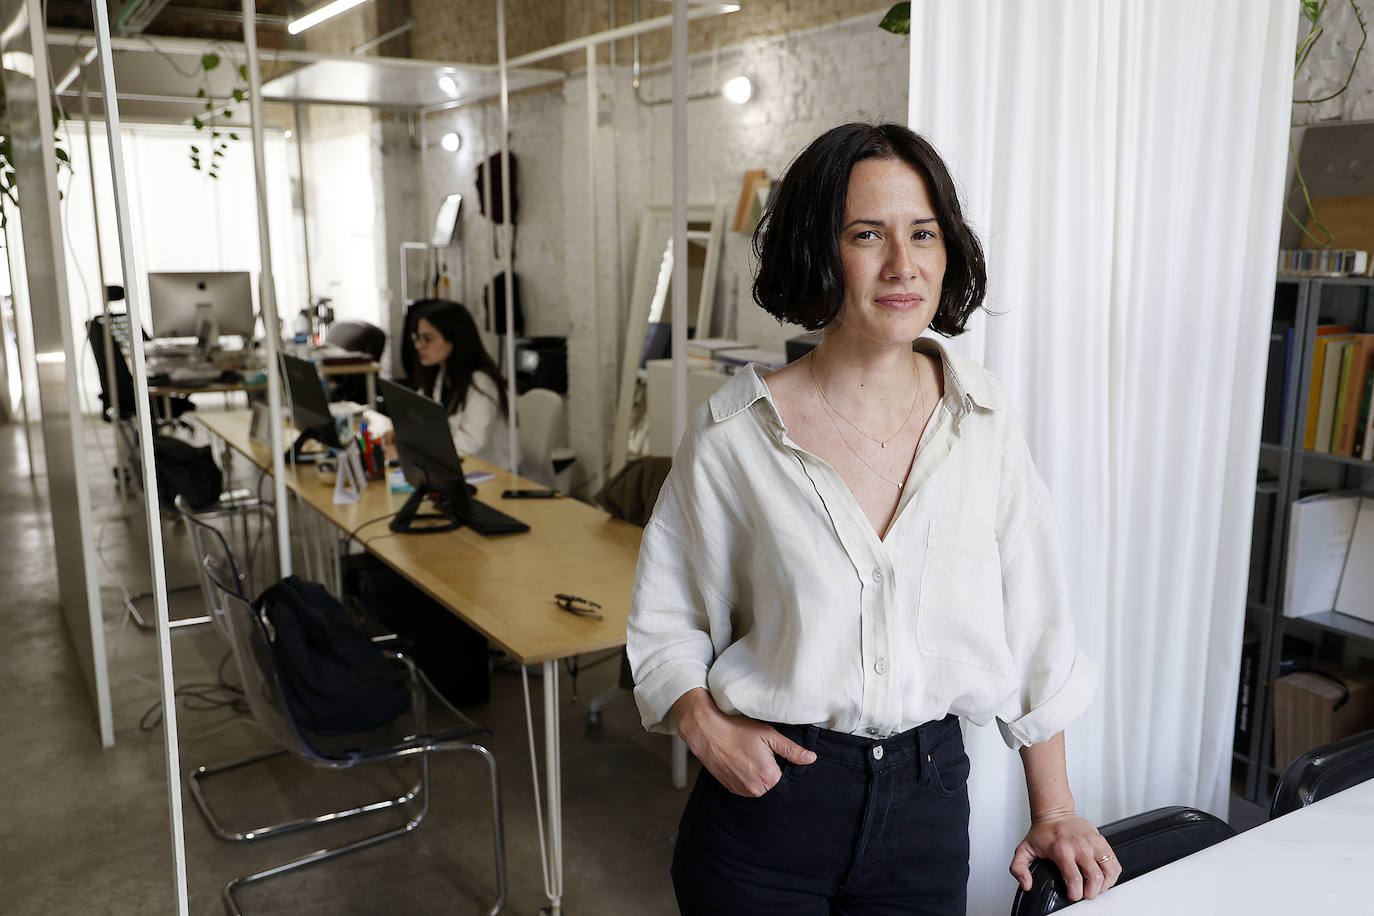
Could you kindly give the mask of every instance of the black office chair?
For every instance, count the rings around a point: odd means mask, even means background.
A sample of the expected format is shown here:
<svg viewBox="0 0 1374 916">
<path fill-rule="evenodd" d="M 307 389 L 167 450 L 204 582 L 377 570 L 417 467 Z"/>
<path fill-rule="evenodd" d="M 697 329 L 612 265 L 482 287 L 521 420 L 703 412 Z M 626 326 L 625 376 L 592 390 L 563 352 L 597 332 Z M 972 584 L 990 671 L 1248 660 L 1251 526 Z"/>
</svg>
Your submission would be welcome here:
<svg viewBox="0 0 1374 916">
<path fill-rule="evenodd" d="M 1374 729 L 1346 737 L 1303 754 L 1292 762 L 1281 777 L 1271 806 L 1270 819 L 1277 818 L 1374 777 Z"/>
<path fill-rule="evenodd" d="M 381 328 L 364 321 L 345 320 L 332 323 L 326 335 L 326 343 L 343 349 L 367 354 L 375 361 L 380 361 L 386 345 L 386 334 Z M 366 378 L 355 375 L 348 375 L 329 379 L 331 401 L 347 400 L 363 404 L 366 400 Z"/>
<path fill-rule="evenodd" d="M 115 384 L 119 407 L 118 417 L 113 410 L 113 399 L 108 389 L 108 373 L 104 344 L 104 315 L 96 316 L 88 321 L 88 342 L 98 370 L 103 419 L 107 422 L 130 419 L 136 415 L 134 382 L 120 338 L 128 335 L 128 316 L 121 313 L 112 315 L 111 332 L 115 339 L 113 348 Z M 175 421 L 183 414 L 196 408 L 186 396 L 175 395 L 166 399 L 171 410 L 165 410 L 161 398 L 149 397 L 150 412 L 154 425 L 159 427 Z M 145 332 L 144 341 L 149 339 Z"/>
<path fill-rule="evenodd" d="M 285 698 L 277 653 L 267 625 L 241 593 L 230 569 L 213 560 L 206 562 L 206 572 L 213 585 L 227 625 L 245 699 L 258 723 L 279 746 L 221 766 L 197 768 L 189 777 L 192 796 L 215 835 L 228 841 L 251 841 L 333 822 L 417 801 L 419 808 L 404 824 L 333 848 L 322 848 L 297 859 L 233 879 L 222 890 L 222 902 L 231 916 L 243 916 L 236 894 L 243 886 L 405 835 L 416 829 L 428 811 L 429 754 L 446 751 L 470 751 L 478 754 L 488 763 L 492 808 L 492 824 L 497 881 L 497 899 L 487 914 L 493 916 L 504 907 L 507 886 L 498 769 L 492 753 L 473 739 L 490 733 L 481 727 L 431 733 L 427 731 L 424 693 L 412 662 L 397 651 L 387 655 L 405 668 L 410 681 L 411 711 L 392 724 L 360 734 L 324 737 L 300 729 Z M 203 784 L 208 777 L 288 753 L 321 769 L 343 769 L 419 756 L 420 776 L 405 794 L 335 812 L 240 831 L 224 828 L 205 800 Z"/>
<path fill-rule="evenodd" d="M 1175 806 L 1157 809 L 1110 823 L 1099 829 L 1110 844 L 1122 869 L 1118 885 L 1235 835 L 1236 831 L 1223 821 L 1207 813 L 1191 808 Z M 1055 864 L 1048 860 L 1038 859 L 1031 862 L 1032 890 L 1028 892 L 1018 888 L 1011 909 L 1012 916 L 1042 916 L 1071 905 L 1061 873 Z"/>
</svg>

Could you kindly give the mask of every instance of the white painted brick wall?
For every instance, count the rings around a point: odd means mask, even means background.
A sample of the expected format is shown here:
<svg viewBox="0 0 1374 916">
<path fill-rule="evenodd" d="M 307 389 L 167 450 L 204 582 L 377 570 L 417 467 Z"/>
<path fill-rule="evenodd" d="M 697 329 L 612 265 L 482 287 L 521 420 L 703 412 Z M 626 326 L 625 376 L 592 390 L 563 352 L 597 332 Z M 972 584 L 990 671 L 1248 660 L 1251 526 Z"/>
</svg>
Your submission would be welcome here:
<svg viewBox="0 0 1374 916">
<path fill-rule="evenodd" d="M 516 268 L 521 277 L 528 333 L 569 336 L 569 441 L 581 460 L 577 479 L 593 478 L 613 426 L 626 302 L 632 282 L 641 207 L 671 201 L 670 106 L 642 107 L 634 100 L 628 65 L 599 71 L 605 122 L 600 128 L 596 247 L 600 265 L 599 303 L 590 302 L 585 76 L 579 72 L 552 89 L 511 98 L 511 145 L 519 160 L 520 200 Z M 879 30 L 872 15 L 838 24 L 748 43 L 693 58 L 689 92 L 709 89 L 713 68 L 720 79 L 744 71 L 755 83 L 755 99 L 741 107 L 717 99 L 692 102 L 689 109 L 689 199 L 693 202 L 725 201 L 730 219 L 745 169 L 762 167 L 775 178 L 802 147 L 825 129 L 848 120 L 905 120 L 908 40 Z M 412 221 L 426 238 L 439 200 L 455 191 L 464 195 L 461 245 L 445 254 L 458 297 L 480 316 L 482 283 L 495 271 L 489 222 L 478 214 L 474 176 L 475 164 L 495 150 L 500 111 L 494 102 L 428 118 L 425 150 L 419 157 L 422 188 Z M 717 287 L 715 330 L 777 347 L 800 329 L 781 326 L 751 302 L 752 267 L 748 235 L 726 233 Z M 669 75 L 662 68 L 645 72 L 644 97 L 665 99 L 671 90 Z M 452 129 L 463 139 L 458 153 L 447 153 L 438 147 L 439 137 Z M 388 222 L 397 209 L 388 200 Z"/>
</svg>

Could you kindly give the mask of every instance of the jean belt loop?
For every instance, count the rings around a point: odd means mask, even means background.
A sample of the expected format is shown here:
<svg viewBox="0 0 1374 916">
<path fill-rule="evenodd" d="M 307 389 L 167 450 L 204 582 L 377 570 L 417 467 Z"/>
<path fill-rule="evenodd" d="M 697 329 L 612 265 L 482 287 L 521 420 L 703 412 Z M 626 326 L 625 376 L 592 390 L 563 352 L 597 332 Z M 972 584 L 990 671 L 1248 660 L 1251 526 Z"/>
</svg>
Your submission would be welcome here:
<svg viewBox="0 0 1374 916">
<path fill-rule="evenodd" d="M 814 752 L 817 746 L 820 727 L 814 724 L 807 726 L 802 737 L 802 743 L 803 747 Z"/>
<path fill-rule="evenodd" d="M 918 781 L 925 779 L 929 740 L 928 725 L 922 725 L 915 729 L 916 761 L 916 776 Z"/>
</svg>

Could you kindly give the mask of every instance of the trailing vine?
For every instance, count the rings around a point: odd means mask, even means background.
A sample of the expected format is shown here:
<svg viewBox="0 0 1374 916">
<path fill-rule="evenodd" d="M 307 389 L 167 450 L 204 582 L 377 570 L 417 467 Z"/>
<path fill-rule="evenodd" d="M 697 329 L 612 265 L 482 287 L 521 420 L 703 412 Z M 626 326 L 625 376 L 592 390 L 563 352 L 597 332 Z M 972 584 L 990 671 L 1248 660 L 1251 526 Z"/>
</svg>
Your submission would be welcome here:
<svg viewBox="0 0 1374 916">
<path fill-rule="evenodd" d="M 1329 250 L 1336 241 L 1334 236 L 1322 222 L 1313 209 L 1309 188 L 1301 170 L 1297 150 L 1290 130 L 1289 145 L 1297 183 L 1307 207 L 1310 220 L 1327 238 L 1319 238 L 1301 221 L 1285 199 L 1284 212 L 1309 240 Z M 1313 48 L 1325 31 L 1320 22 L 1329 0 L 1300 0 L 1303 16 L 1308 22 L 1308 33 L 1299 45 L 1295 55 L 1294 77 L 1296 81 Z M 1348 90 L 1368 39 L 1368 26 L 1355 0 L 1347 0 L 1352 10 L 1361 33 L 1361 40 L 1351 59 L 1350 67 L 1343 83 L 1332 92 L 1317 98 L 1295 99 L 1293 104 L 1319 104 L 1336 98 Z"/>
<path fill-rule="evenodd" d="M 203 137 L 208 130 L 209 146 L 203 152 L 199 143 L 191 143 L 189 153 L 193 169 L 204 172 L 211 178 L 218 178 L 220 165 L 228 149 L 228 141 L 236 141 L 240 138 L 236 133 L 220 127 L 216 120 L 231 113 L 230 103 L 239 104 L 247 101 L 249 92 L 247 67 L 243 64 L 237 65 L 235 72 L 237 79 L 229 97 L 217 100 L 212 93 L 208 75 L 220 66 L 222 59 L 218 53 L 208 52 L 201 56 L 199 70 L 202 85 L 197 92 L 197 98 L 203 99 L 204 113 L 192 118 L 192 125 Z"/>
<path fill-rule="evenodd" d="M 0 193 L 15 207 L 19 206 L 18 190 L 15 180 L 16 174 L 12 156 L 11 129 L 8 117 L 7 96 L 3 77 L 0 75 Z M 52 119 L 54 130 L 54 153 L 56 161 L 56 169 L 60 173 L 63 168 L 70 169 L 70 157 L 61 144 L 61 137 L 57 130 L 65 119 L 65 114 L 57 104 L 52 104 Z M 7 226 L 7 217 L 4 211 L 0 208 L 0 230 Z M 59 187 L 59 200 L 63 196 Z"/>
</svg>

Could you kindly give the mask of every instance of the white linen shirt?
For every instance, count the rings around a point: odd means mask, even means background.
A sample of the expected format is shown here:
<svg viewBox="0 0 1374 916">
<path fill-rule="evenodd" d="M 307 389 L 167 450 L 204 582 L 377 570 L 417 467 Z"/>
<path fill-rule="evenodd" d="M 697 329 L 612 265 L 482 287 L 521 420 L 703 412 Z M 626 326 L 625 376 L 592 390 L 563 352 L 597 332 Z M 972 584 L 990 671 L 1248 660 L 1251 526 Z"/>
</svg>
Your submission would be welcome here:
<svg viewBox="0 0 1374 916">
<path fill-rule="evenodd" d="M 646 729 L 672 733 L 671 705 L 689 689 L 707 687 L 721 711 L 773 722 L 807 724 L 866 737 L 887 737 L 952 713 L 983 726 L 996 717 L 1004 740 L 1014 748 L 1048 740 L 1088 706 L 1096 688 L 1097 666 L 1077 647 L 1049 496 L 996 379 L 981 367 L 922 337 L 917 349 L 932 351 L 943 361 L 946 392 L 925 430 L 889 532 L 881 539 L 834 468 L 790 440 L 757 364 L 740 371 L 695 413 L 642 538 L 627 634 L 636 697 Z"/>
</svg>

